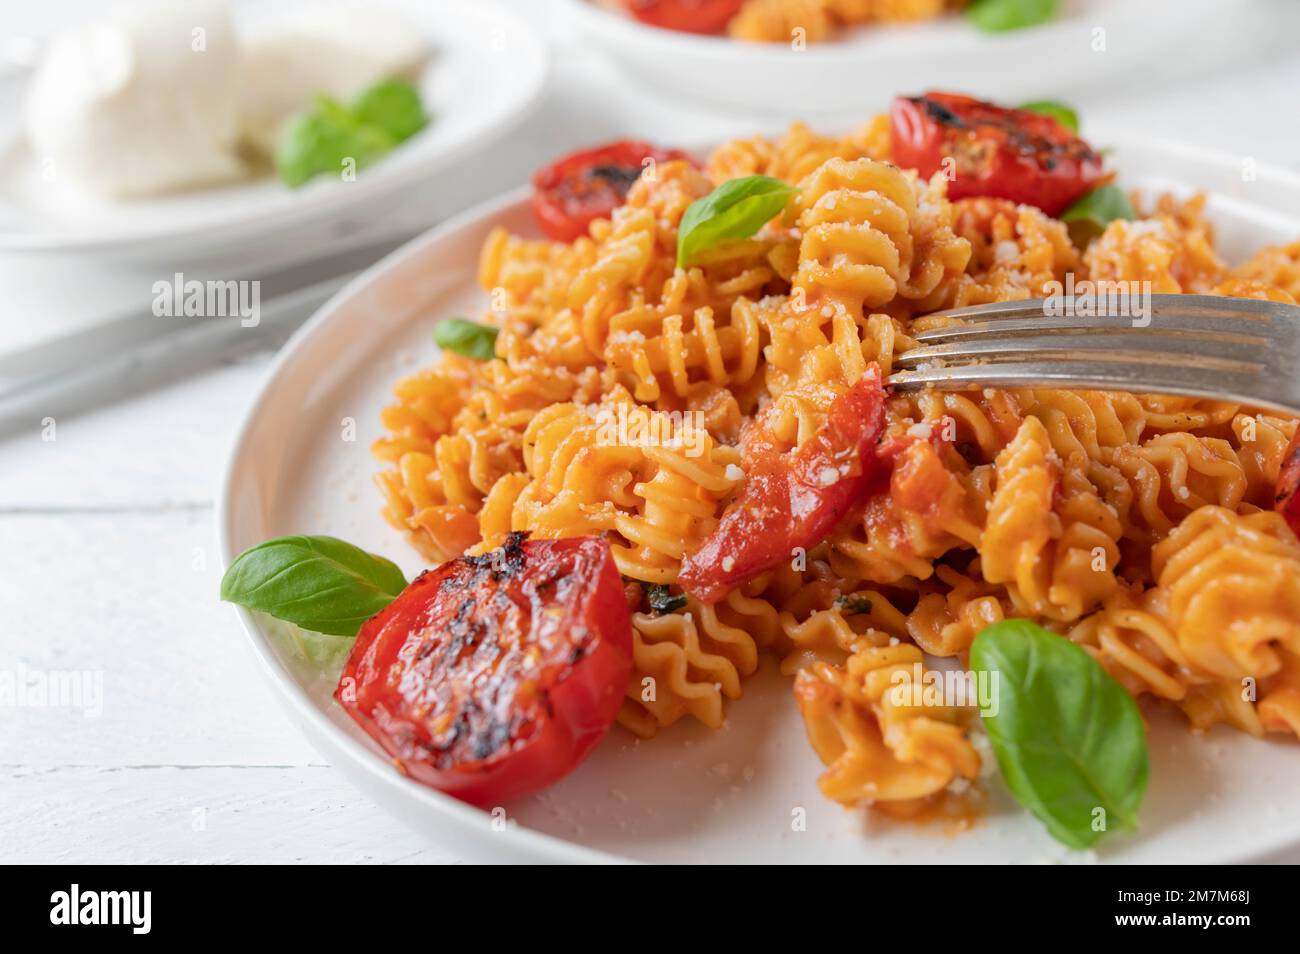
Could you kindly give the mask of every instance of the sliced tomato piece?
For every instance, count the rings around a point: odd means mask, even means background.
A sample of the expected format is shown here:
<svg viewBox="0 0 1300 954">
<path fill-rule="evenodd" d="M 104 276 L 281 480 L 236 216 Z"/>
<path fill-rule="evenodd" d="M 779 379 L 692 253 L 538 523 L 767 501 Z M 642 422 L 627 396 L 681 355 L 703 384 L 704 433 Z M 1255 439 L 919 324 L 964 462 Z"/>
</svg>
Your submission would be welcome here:
<svg viewBox="0 0 1300 954">
<path fill-rule="evenodd" d="M 1102 157 L 1085 142 L 1050 116 L 1024 110 L 1006 108 L 961 94 L 930 92 L 920 96 L 897 97 L 891 106 L 890 125 L 894 162 L 927 177 L 944 168 L 945 159 L 950 160 L 949 198 L 988 196 L 1036 206 L 1054 217 L 1105 177 Z"/>
<path fill-rule="evenodd" d="M 692 158 L 681 150 L 665 150 L 641 141 L 623 140 L 572 153 L 537 172 L 533 177 L 534 194 L 531 200 L 533 214 L 544 234 L 553 240 L 571 242 L 585 234 L 591 221 L 597 218 L 608 218 L 625 200 L 628 192 L 643 170 L 646 159 L 651 158 L 658 162 Z"/>
<path fill-rule="evenodd" d="M 504 546 L 483 556 L 458 558 L 419 576 L 391 604 L 363 625 L 348 660 L 334 698 L 410 777 L 475 805 L 492 806 L 534 792 L 566 775 L 585 758 L 608 730 L 619 708 L 632 671 L 630 618 L 621 580 L 606 541 L 592 537 L 532 541 L 513 533 Z"/>
<path fill-rule="evenodd" d="M 684 589 L 703 602 L 712 603 L 746 580 L 793 558 L 796 548 L 809 549 L 821 541 L 857 502 L 866 497 L 889 467 L 876 455 L 876 444 L 883 430 L 885 393 L 878 366 L 873 365 L 862 379 L 831 403 L 825 425 L 791 455 L 779 453 L 771 443 L 751 442 L 747 477 L 739 498 L 728 509 L 716 529 L 684 561 L 679 581 Z"/>
<path fill-rule="evenodd" d="M 705 34 L 721 33 L 743 5 L 744 0 L 623 0 L 624 7 L 638 20 L 651 25 L 672 30 Z"/>
<path fill-rule="evenodd" d="M 1275 509 L 1284 516 L 1293 531 L 1300 537 L 1300 428 L 1288 445 L 1282 463 L 1276 488 Z"/>
</svg>

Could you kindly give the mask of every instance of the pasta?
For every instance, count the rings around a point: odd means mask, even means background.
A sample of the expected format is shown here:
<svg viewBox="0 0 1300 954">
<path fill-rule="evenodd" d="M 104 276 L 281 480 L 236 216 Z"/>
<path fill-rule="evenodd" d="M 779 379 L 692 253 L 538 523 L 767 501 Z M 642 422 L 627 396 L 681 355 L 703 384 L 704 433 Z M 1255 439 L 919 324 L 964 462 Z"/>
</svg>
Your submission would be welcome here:
<svg viewBox="0 0 1300 954">
<path fill-rule="evenodd" d="M 960 726 L 958 710 L 932 706 L 913 706 L 897 701 L 922 669 L 922 652 L 915 646 L 901 644 L 881 647 L 868 646 L 851 654 L 843 667 L 817 663 L 796 675 L 795 694 L 809 730 L 810 743 L 828 768 L 817 782 L 824 795 L 849 807 L 865 802 L 904 811 L 943 791 L 957 779 L 971 780 L 977 777 L 981 764 L 979 755 Z"/>
<path fill-rule="evenodd" d="M 760 42 L 824 41 L 839 27 L 873 23 L 899 23 L 932 19 L 965 4 L 951 0 L 747 0 L 728 25 L 729 35 L 742 40 Z"/>
<path fill-rule="evenodd" d="M 1031 618 L 1085 647 L 1131 694 L 1176 705 L 1197 729 L 1223 722 L 1250 733 L 1300 733 L 1300 543 L 1270 504 L 1296 421 L 1229 403 L 1152 395 L 1037 389 L 892 395 L 885 410 L 885 440 L 899 443 L 888 489 L 855 506 L 821 542 L 707 605 L 693 598 L 664 613 L 646 603 L 651 586 L 676 591 L 683 560 L 717 525 L 746 482 L 747 444 L 758 419 L 782 452 L 803 447 L 825 424 L 830 406 L 877 364 L 885 374 L 943 308 L 1043 296 L 1066 278 L 1150 282 L 1153 291 L 1219 293 L 1291 301 L 1300 291 L 1300 245 L 1269 247 L 1234 269 L 1220 257 L 1200 199 L 1163 198 L 1135 221 L 1116 220 L 1081 252 L 1061 222 L 1032 207 L 986 197 L 949 201 L 942 174 L 928 180 L 892 165 L 882 118 L 845 137 L 823 137 L 796 123 L 785 136 L 724 143 L 701 170 L 685 161 L 663 162 L 637 179 L 624 204 L 572 243 L 530 240 L 495 229 L 483 247 L 479 279 L 492 301 L 496 361 L 450 355 L 399 384 L 376 447 L 386 517 L 430 561 L 490 550 L 516 530 L 545 538 L 598 534 L 608 539 L 632 603 L 634 669 L 618 722 L 643 738 L 686 718 L 716 729 L 765 654 L 790 675 L 813 748 L 827 767 L 819 786 L 830 799 L 910 815 L 974 781 L 982 767 L 962 709 L 904 704 L 886 690 L 920 680 L 936 657 L 962 661 L 979 631 L 1005 618 Z M 799 186 L 783 211 L 752 236 L 712 248 L 686 267 L 676 266 L 677 231 L 686 207 L 724 181 L 756 174 Z M 937 15 L 943 3 L 807 0 L 808 25 Z M 786 24 L 798 5 L 750 0 L 732 31 Z"/>
<path fill-rule="evenodd" d="M 1063 224 L 1049 218 L 1035 208 L 998 199 L 980 197 L 953 202 L 953 230 L 970 243 L 972 249 L 971 266 L 956 286 L 950 300 L 943 302 L 943 307 L 961 307 L 1044 296 L 1051 282 L 1064 282 L 1066 274 L 1078 268 L 1078 255 Z"/>
<path fill-rule="evenodd" d="M 761 174 L 796 183 L 833 157 L 848 160 L 866 158 L 888 161 L 890 153 L 887 117 L 879 115 L 866 125 L 844 137 L 821 136 L 801 122 L 795 122 L 784 135 L 772 140 L 759 136 L 728 141 L 715 149 L 708 159 L 706 171 L 714 184 L 746 176 Z"/>
<path fill-rule="evenodd" d="M 1097 605 L 1115 588 L 1114 570 L 1119 561 L 1118 538 L 1122 529 L 1115 509 L 1104 504 L 1085 474 L 1086 461 L 1077 456 L 1063 462 L 1051 445 L 1045 426 L 1037 417 L 1028 416 L 1016 436 L 999 455 L 996 462 L 997 489 L 989 505 L 985 529 L 979 544 L 983 577 L 989 583 L 1004 583 L 1017 615 L 1065 621 L 1075 620 L 1087 609 Z"/>
<path fill-rule="evenodd" d="M 1136 221 L 1117 220 L 1110 223 L 1104 233 L 1084 252 L 1084 264 L 1088 277 L 1095 281 L 1150 281 L 1154 293 L 1207 293 L 1226 276 L 1226 268 L 1213 249 L 1212 232 L 1200 218 L 1200 200 L 1194 200 L 1186 206 L 1176 207 L 1167 198 L 1152 217 Z"/>
<path fill-rule="evenodd" d="M 1256 284 L 1266 290 L 1271 289 L 1275 291 L 1273 296 L 1276 300 L 1291 301 L 1300 300 L 1300 240 L 1285 246 L 1271 246 L 1263 249 L 1233 272 L 1232 278 Z M 1278 296 L 1276 292 L 1281 292 L 1285 297 Z"/>
<path fill-rule="evenodd" d="M 1258 736 L 1266 730 L 1295 731 L 1294 654 L 1300 635 L 1300 545 L 1281 517 L 1264 511 L 1243 515 L 1223 507 L 1205 506 L 1190 513 L 1152 552 L 1156 585 L 1142 593 L 1136 588 L 1121 592 L 1102 609 L 1070 631 L 1071 638 L 1084 645 L 1134 694 L 1148 693 L 1179 704 L 1196 727 L 1203 729 L 1221 721 Z M 1256 711 L 1257 693 L 1260 700 L 1273 700 Z"/>
</svg>

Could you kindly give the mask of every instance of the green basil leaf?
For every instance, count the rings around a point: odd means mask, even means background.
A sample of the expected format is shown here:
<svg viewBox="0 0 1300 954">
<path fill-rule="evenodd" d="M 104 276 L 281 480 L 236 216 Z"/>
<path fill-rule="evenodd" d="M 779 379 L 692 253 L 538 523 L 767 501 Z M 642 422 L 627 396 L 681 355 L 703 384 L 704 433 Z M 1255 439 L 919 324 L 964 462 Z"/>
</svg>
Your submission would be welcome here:
<svg viewBox="0 0 1300 954">
<path fill-rule="evenodd" d="M 652 613 L 657 616 L 675 612 L 687 605 L 687 598 L 685 594 L 671 594 L 668 586 L 661 584 L 649 584 L 647 592 L 647 598 Z"/>
<path fill-rule="evenodd" d="M 1117 219 L 1134 220 L 1137 215 L 1126 193 L 1115 185 L 1104 185 L 1087 193 L 1077 200 L 1061 214 L 1060 219 L 1066 222 L 1072 239 L 1082 247 L 1102 233 L 1110 222 Z"/>
<path fill-rule="evenodd" d="M 458 316 L 445 319 L 434 328 L 434 341 L 442 349 L 449 350 L 466 357 L 481 360 L 492 360 L 495 356 L 495 343 L 499 333 L 499 328 L 481 324 Z"/>
<path fill-rule="evenodd" d="M 734 240 L 750 237 L 784 209 L 789 199 L 797 190 L 786 183 L 768 176 L 751 176 L 725 182 L 708 195 L 690 204 L 683 215 L 678 229 L 677 266 L 687 265 L 702 252 Z"/>
<path fill-rule="evenodd" d="M 352 160 L 358 169 L 370 164 L 390 149 L 392 145 L 390 138 L 379 130 L 357 124 L 336 114 L 339 105 L 328 100 L 329 105 L 319 112 L 308 113 L 297 117 L 289 123 L 279 142 L 274 159 L 276 170 L 282 181 L 292 187 L 300 186 L 315 176 L 324 174 L 341 175 L 346 160 Z"/>
<path fill-rule="evenodd" d="M 1017 800 L 1044 823 L 1052 837 L 1072 848 L 1084 850 L 1114 826 L 1132 829 L 1149 780 L 1149 761 L 1145 729 L 1135 700 L 1081 647 L 1026 620 L 1010 619 L 985 628 L 974 640 L 969 654 L 972 671 L 995 673 L 996 711 L 981 710 L 1004 780 Z M 1104 829 L 1094 825 L 1098 808 L 1104 809 Z"/>
<path fill-rule="evenodd" d="M 401 570 L 389 560 L 368 553 L 344 541 L 329 536 L 290 536 L 268 540 L 241 553 L 231 564 L 221 581 L 221 598 L 325 635 L 354 636 L 367 619 L 387 606 L 407 585 Z"/>
<path fill-rule="evenodd" d="M 975 0 L 966 10 L 966 16 L 976 27 L 989 32 L 1003 32 L 1041 24 L 1051 20 L 1057 12 L 1058 0 Z"/>
<path fill-rule="evenodd" d="M 361 129 L 362 125 L 353 112 L 347 107 L 332 97 L 322 93 L 315 96 L 313 114 L 331 123 L 340 130 L 345 130 L 351 134 L 360 136 L 375 135 L 377 131 Z M 376 142 L 391 145 L 386 134 L 379 134 Z"/>
<path fill-rule="evenodd" d="M 349 158 L 360 169 L 373 163 L 424 126 L 427 122 L 417 88 L 399 80 L 384 80 L 365 90 L 350 108 L 325 95 L 318 95 L 312 109 L 298 116 L 288 124 L 276 148 L 274 162 L 278 175 L 288 185 L 296 187 L 321 174 L 339 174 Z"/>
<path fill-rule="evenodd" d="M 384 80 L 364 91 L 353 105 L 353 115 L 362 123 L 382 130 L 399 143 L 407 139 L 423 128 L 428 121 L 417 89 L 409 83 L 399 80 Z"/>
<path fill-rule="evenodd" d="M 1046 100 L 1026 102 L 1017 108 L 1048 116 L 1073 132 L 1078 133 L 1080 127 L 1077 112 L 1072 108 L 1059 102 Z"/>
<path fill-rule="evenodd" d="M 873 603 L 869 598 L 852 595 L 843 595 L 836 598 L 834 602 L 847 614 L 860 614 L 871 613 Z"/>
</svg>

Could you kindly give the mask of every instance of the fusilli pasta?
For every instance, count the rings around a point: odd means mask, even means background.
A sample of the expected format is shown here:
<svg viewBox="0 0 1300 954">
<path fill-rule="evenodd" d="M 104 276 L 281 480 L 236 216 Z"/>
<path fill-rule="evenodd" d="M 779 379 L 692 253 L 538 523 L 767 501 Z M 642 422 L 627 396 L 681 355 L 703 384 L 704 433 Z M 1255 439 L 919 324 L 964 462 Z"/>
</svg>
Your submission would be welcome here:
<svg viewBox="0 0 1300 954">
<path fill-rule="evenodd" d="M 496 360 L 480 362 L 453 355 L 399 383 L 376 450 L 387 518 L 431 561 L 493 548 L 513 530 L 544 537 L 606 536 L 632 595 L 635 671 L 618 721 L 643 738 L 687 716 L 716 729 L 764 653 L 795 675 L 795 692 L 813 747 L 826 766 L 821 791 L 847 805 L 872 803 L 905 812 L 975 779 L 981 765 L 961 710 L 903 705 L 887 689 L 920 677 L 925 655 L 963 660 L 979 630 L 1008 617 L 1033 618 L 1083 646 L 1134 695 L 1170 701 L 1200 729 L 1222 721 L 1249 732 L 1300 732 L 1300 544 L 1281 518 L 1267 511 L 1296 421 L 1223 402 L 1091 391 L 991 390 L 893 396 L 886 407 L 885 439 L 899 446 L 888 488 L 850 511 L 826 539 L 708 606 L 690 598 L 676 611 L 653 612 L 644 597 L 649 587 L 676 588 L 683 558 L 713 529 L 746 481 L 747 447 L 757 418 L 782 449 L 796 450 L 820 430 L 832 403 L 877 363 L 885 374 L 940 308 L 1040 296 L 1063 279 L 1145 280 L 1157 291 L 1234 294 L 1292 300 L 1300 291 L 1300 245 L 1270 247 L 1234 270 L 1220 258 L 1200 200 L 1162 199 L 1138 221 L 1115 221 L 1080 253 L 1062 223 L 1031 207 L 985 197 L 949 203 L 941 174 L 929 181 L 893 166 L 880 118 L 849 137 L 822 137 L 797 124 L 782 138 L 727 142 L 701 170 L 683 161 L 661 163 L 636 181 L 625 204 L 573 243 L 532 240 L 496 230 L 485 241 L 478 280 L 492 299 Z M 799 186 L 785 210 L 751 237 L 716 248 L 683 268 L 675 260 L 678 225 L 687 206 L 725 180 L 760 173 Z M 942 3 L 809 2 L 827 24 L 934 14 Z M 793 5 L 753 2 L 734 28 L 792 15 Z"/>
<path fill-rule="evenodd" d="M 898 23 L 933 19 L 950 10 L 964 6 L 964 0 L 747 0 L 728 25 L 729 34 L 738 39 L 757 42 L 818 42 L 828 39 L 836 28 L 871 23 Z"/>
</svg>

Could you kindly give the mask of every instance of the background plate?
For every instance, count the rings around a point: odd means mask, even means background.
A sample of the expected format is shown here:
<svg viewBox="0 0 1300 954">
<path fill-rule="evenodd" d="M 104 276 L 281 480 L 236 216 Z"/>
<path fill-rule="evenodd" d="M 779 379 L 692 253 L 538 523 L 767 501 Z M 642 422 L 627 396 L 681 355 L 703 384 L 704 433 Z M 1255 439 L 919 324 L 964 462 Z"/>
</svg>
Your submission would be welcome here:
<svg viewBox="0 0 1300 954">
<path fill-rule="evenodd" d="M 643 743 L 616 727 L 583 766 L 548 791 L 505 807 L 501 821 L 404 778 L 331 700 L 332 679 L 295 657 L 282 635 L 237 611 L 272 686 L 316 746 L 375 800 L 427 835 L 470 858 L 497 860 L 715 862 L 1019 862 L 1096 859 L 1119 862 L 1217 862 L 1259 860 L 1300 843 L 1300 760 L 1293 742 L 1261 741 L 1222 728 L 1193 738 L 1177 713 L 1153 712 L 1151 729 L 1152 779 L 1137 835 L 1113 834 L 1095 854 L 1074 855 L 1059 845 L 995 783 L 991 811 L 972 831 L 957 836 L 846 811 L 821 797 L 814 784 L 821 767 L 807 744 L 787 681 L 768 668 L 746 683 L 744 698 L 730 705 L 726 726 L 715 733 L 686 720 Z M 381 433 L 377 418 L 398 378 L 433 361 L 432 326 L 447 314 L 481 312 L 488 302 L 473 282 L 480 243 L 494 224 L 533 234 L 523 189 L 449 222 L 379 263 L 328 303 L 285 347 L 235 443 L 219 496 L 218 530 L 223 560 L 268 537 L 296 532 L 334 534 L 397 560 L 410 577 L 423 567 L 419 558 L 382 519 L 368 444 Z M 1244 179 L 1240 159 L 1204 150 L 1089 131 L 1098 145 L 1120 144 L 1111 160 L 1125 186 L 1155 190 L 1208 191 L 1223 253 L 1235 262 L 1263 243 L 1291 241 L 1300 233 L 1300 176 L 1259 165 Z M 807 831 L 791 831 L 792 811 L 806 809 Z M 355 421 L 356 440 L 344 440 Z"/>
<path fill-rule="evenodd" d="M 788 44 L 759 44 L 671 31 L 643 25 L 617 8 L 617 0 L 561 0 L 571 21 L 585 43 L 596 47 L 658 91 L 675 94 L 688 103 L 703 101 L 757 111 L 805 116 L 851 110 L 901 92 L 931 89 L 969 90 L 975 80 L 980 96 L 1014 102 L 1054 96 L 1072 103 L 1080 88 L 1130 81 L 1155 68 L 1165 77 L 1197 74 L 1228 60 L 1279 48 L 1300 25 L 1300 7 L 1291 0 L 1241 0 L 1229 10 L 1218 0 L 1062 0 L 1057 20 L 1040 26 L 1001 34 L 982 33 L 960 15 L 912 24 L 856 27 L 843 31 L 836 39 L 795 50 Z"/>
<path fill-rule="evenodd" d="M 372 214 L 375 203 L 387 200 L 411 183 L 429 176 L 506 129 L 536 100 L 544 85 L 548 57 L 533 28 L 492 0 L 440 0 L 436 5 L 418 0 L 371 0 L 394 9 L 418 27 L 429 43 L 430 56 L 417 81 L 432 122 L 425 129 L 350 182 L 318 180 L 292 190 L 270 176 L 235 184 L 129 201 L 94 200 L 42 178 L 40 165 L 14 122 L 21 81 L 8 79 L 2 93 L 12 103 L 6 128 L 0 129 L 0 252 L 84 252 L 174 260 L 176 256 L 231 251 L 236 243 L 280 238 L 296 230 L 315 229 L 361 208 Z M 235 4 L 235 26 L 268 14 L 268 6 Z M 281 14 L 289 5 L 275 4 L 274 14 Z"/>
</svg>

